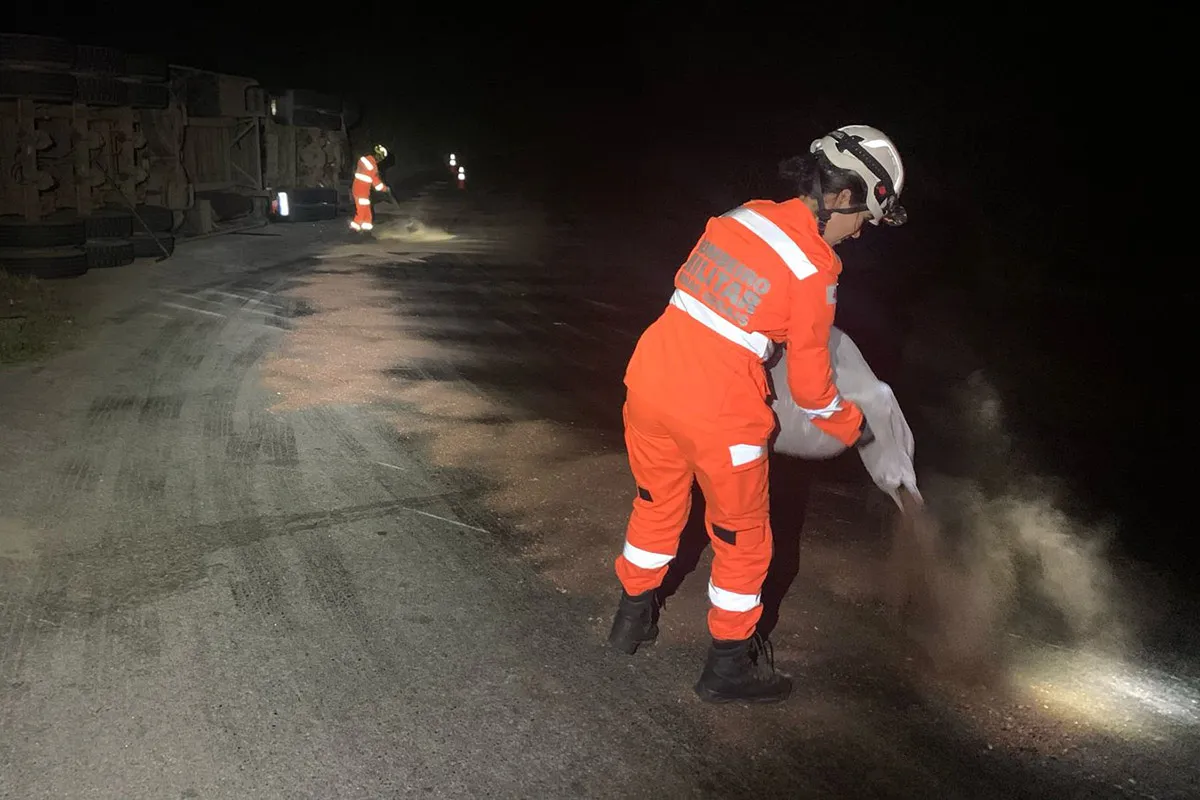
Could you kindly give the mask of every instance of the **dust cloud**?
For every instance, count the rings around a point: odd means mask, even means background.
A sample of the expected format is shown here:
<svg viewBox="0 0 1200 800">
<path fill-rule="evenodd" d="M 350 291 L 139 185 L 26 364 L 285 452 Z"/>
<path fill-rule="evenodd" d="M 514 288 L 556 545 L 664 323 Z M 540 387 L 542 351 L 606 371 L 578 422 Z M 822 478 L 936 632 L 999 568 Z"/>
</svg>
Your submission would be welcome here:
<svg viewBox="0 0 1200 800">
<path fill-rule="evenodd" d="M 936 670 L 982 676 L 1002 666 L 1021 641 L 1117 654 L 1127 646 L 1130 634 L 1121 587 L 1108 559 L 1112 530 L 1076 521 L 1062 509 L 1062 492 L 1056 481 L 1029 470 L 1012 436 L 1005 429 L 1001 399 L 982 373 L 973 373 L 956 400 L 961 437 L 983 459 L 971 477 L 922 475 L 923 506 L 907 496 L 898 515 L 887 570 L 886 600 L 900 621 L 927 654 Z"/>
<path fill-rule="evenodd" d="M 425 192 L 403 202 L 378 203 L 375 207 L 375 226 L 373 234 L 375 239 L 415 244 L 439 243 L 452 241 L 458 237 L 441 226 L 436 224 L 434 220 L 436 204 L 429 193 Z"/>
<path fill-rule="evenodd" d="M 418 219 L 402 219 L 390 220 L 378 223 L 374 233 L 375 237 L 382 240 L 415 243 L 443 242 L 455 239 L 455 235 L 441 229 L 427 225 Z"/>
</svg>

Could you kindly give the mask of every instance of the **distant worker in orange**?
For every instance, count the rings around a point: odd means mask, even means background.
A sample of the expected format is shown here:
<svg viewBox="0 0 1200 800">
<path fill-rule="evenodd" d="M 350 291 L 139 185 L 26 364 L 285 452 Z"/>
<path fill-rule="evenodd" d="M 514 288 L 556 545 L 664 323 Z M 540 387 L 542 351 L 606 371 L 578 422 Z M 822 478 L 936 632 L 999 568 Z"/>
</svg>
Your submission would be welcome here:
<svg viewBox="0 0 1200 800">
<path fill-rule="evenodd" d="M 690 512 L 692 479 L 698 480 L 707 505 L 705 523 L 714 552 L 708 591 L 708 625 L 713 641 L 695 691 L 705 701 L 779 702 L 789 695 L 792 681 L 776 672 L 767 643 L 755 631 L 762 612 L 760 592 L 773 554 L 768 492 L 768 443 L 775 426 L 764 365 L 776 345 L 785 345 L 789 386 L 774 389 L 790 392 L 816 426 L 850 446 L 865 444 L 873 437 L 858 406 L 838 395 L 828 348 L 841 264 L 832 247 L 860 235 L 864 223 L 902 225 L 907 217 L 898 200 L 905 178 L 900 156 L 892 141 L 876 128 L 851 124 L 813 141 L 807 154 L 783 161 L 780 173 L 797 187 L 797 196 L 782 203 L 756 199 L 708 221 L 705 232 L 675 276 L 675 291 L 664 313 L 643 332 L 626 370 L 625 437 L 636 492 L 623 550 L 614 567 L 624 589 L 608 640 L 615 649 L 629 654 L 658 636 L 659 590 Z"/>
<path fill-rule="evenodd" d="M 349 226 L 356 231 L 371 231 L 373 227 L 373 215 L 370 196 L 372 188 L 380 192 L 388 190 L 379 171 L 379 163 L 387 158 L 388 152 L 384 146 L 376 144 L 372 154 L 362 156 L 356 163 L 351 193 L 355 204 L 355 216 Z"/>
</svg>

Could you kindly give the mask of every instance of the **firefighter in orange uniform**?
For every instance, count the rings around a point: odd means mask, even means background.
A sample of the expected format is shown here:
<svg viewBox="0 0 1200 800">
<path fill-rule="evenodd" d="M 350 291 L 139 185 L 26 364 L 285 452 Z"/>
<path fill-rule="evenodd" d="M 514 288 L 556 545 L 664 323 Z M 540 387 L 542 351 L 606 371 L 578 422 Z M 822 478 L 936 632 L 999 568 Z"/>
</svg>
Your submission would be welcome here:
<svg viewBox="0 0 1200 800">
<path fill-rule="evenodd" d="M 387 190 L 379 170 L 379 163 L 387 157 L 388 151 L 384 146 L 375 144 L 372 155 L 364 155 L 356 162 L 351 194 L 355 204 L 355 216 L 349 226 L 356 231 L 371 231 L 373 227 L 373 216 L 370 195 L 372 188 L 381 192 Z"/>
<path fill-rule="evenodd" d="M 839 395 L 833 379 L 828 343 L 841 264 L 832 247 L 860 234 L 863 223 L 901 225 L 907 217 L 897 200 L 905 178 L 900 156 L 891 140 L 875 128 L 851 124 L 813 141 L 809 153 L 782 162 L 781 173 L 798 187 L 797 197 L 781 203 L 756 199 L 713 219 L 675 277 L 675 290 L 664 313 L 642 333 L 626 371 L 625 440 L 637 490 L 623 548 L 615 564 L 623 591 L 608 641 L 617 650 L 631 654 L 658 635 L 659 589 L 690 513 L 692 479 L 697 479 L 706 500 L 706 526 L 714 552 L 709 584 L 711 649 L 695 691 L 705 701 L 779 702 L 790 694 L 791 680 L 775 671 L 767 644 L 755 630 L 762 613 L 760 593 L 772 555 L 768 489 L 768 441 L 775 426 L 764 365 L 776 345 L 786 346 L 788 390 L 816 426 L 850 446 L 864 444 L 872 437 L 859 408 Z"/>
</svg>

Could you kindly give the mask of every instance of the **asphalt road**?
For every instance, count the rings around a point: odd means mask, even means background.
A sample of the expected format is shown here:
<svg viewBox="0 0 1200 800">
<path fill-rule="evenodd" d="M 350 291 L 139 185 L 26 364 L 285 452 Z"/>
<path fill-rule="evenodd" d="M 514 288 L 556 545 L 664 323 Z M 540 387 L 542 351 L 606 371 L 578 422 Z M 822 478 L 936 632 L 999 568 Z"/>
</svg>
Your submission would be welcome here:
<svg viewBox="0 0 1200 800">
<path fill-rule="evenodd" d="M 43 364 L 0 370 L 0 797 L 16 798 L 764 797 L 1190 797 L 1197 792 L 1197 695 L 1186 678 L 1092 660 L 1090 683 L 1072 653 L 1038 648 L 1004 688 L 961 685 L 928 674 L 873 606 L 882 542 L 856 490 L 836 481 L 812 487 L 810 503 L 782 512 L 773 637 L 779 666 L 797 677 L 797 693 L 784 707 L 705 707 L 690 692 L 704 655 L 703 561 L 668 604 L 660 643 L 632 659 L 608 653 L 603 642 L 616 591 L 611 569 L 630 499 L 619 439 L 620 370 L 662 279 L 592 268 L 579 233 L 552 228 L 537 212 L 448 212 L 455 238 L 351 240 L 340 223 L 271 228 L 183 244 L 171 261 L 89 273 L 69 289 L 86 307 L 80 346 Z M 778 480 L 808 482 L 810 470 L 782 464 Z"/>
</svg>

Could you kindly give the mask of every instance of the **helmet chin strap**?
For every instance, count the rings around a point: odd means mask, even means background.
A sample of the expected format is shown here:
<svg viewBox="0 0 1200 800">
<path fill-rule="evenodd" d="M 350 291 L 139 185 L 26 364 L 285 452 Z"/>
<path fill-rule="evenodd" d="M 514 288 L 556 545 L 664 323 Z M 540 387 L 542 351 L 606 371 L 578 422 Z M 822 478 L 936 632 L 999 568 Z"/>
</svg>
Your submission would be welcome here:
<svg viewBox="0 0 1200 800">
<path fill-rule="evenodd" d="M 826 208 L 824 201 L 824 194 L 819 172 L 814 175 L 811 192 L 816 201 L 818 208 L 816 215 L 819 235 L 824 236 L 826 226 L 834 213 L 856 214 L 866 209 L 866 205 L 846 208 Z"/>
<path fill-rule="evenodd" d="M 818 231 L 820 235 L 824 235 L 827 222 L 832 218 L 832 211 L 825 207 L 823 195 L 824 195 L 819 172 L 813 175 L 812 194 L 816 201 L 818 206 L 817 217 Z"/>
</svg>

